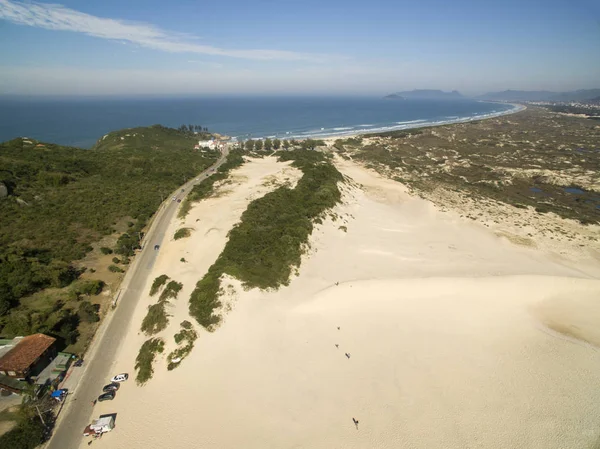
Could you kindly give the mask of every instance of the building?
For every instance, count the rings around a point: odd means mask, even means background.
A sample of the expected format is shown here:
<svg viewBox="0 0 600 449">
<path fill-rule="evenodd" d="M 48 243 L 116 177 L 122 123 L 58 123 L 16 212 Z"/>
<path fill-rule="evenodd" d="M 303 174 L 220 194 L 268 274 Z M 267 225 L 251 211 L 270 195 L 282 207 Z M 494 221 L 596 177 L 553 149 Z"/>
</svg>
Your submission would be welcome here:
<svg viewBox="0 0 600 449">
<path fill-rule="evenodd" d="M 0 374 L 15 379 L 25 379 L 32 375 L 36 375 L 47 366 L 56 354 L 55 343 L 57 339 L 43 334 L 34 334 L 20 339 L 16 345 L 0 357 Z"/>
<path fill-rule="evenodd" d="M 207 149 L 214 150 L 216 147 L 216 141 L 213 139 L 209 140 L 203 141 L 202 140 L 198 142 L 198 146 L 201 148 L 209 148 Z"/>
</svg>

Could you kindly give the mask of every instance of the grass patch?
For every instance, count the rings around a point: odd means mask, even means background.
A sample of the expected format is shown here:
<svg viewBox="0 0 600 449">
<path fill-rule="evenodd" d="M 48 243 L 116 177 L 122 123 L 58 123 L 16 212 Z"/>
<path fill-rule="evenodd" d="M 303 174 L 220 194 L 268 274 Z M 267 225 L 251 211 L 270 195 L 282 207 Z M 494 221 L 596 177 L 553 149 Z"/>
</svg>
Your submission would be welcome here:
<svg viewBox="0 0 600 449">
<path fill-rule="evenodd" d="M 169 278 L 169 276 L 163 274 L 155 278 L 151 287 L 150 292 L 150 296 L 154 296 L 165 283 L 166 283 Z"/>
<path fill-rule="evenodd" d="M 161 294 L 159 298 L 159 302 L 165 302 L 169 299 L 175 299 L 183 286 L 181 283 L 174 281 L 170 281 L 165 288 Z"/>
<path fill-rule="evenodd" d="M 138 385 L 142 385 L 148 381 L 152 376 L 154 372 L 153 367 L 153 363 L 157 354 L 164 352 L 164 341 L 160 338 L 152 338 L 144 342 L 136 358 L 135 370 L 137 370 L 136 381 Z"/>
<path fill-rule="evenodd" d="M 278 153 L 280 160 L 285 161 L 292 160 L 294 166 L 302 171 L 303 175 L 294 189 L 283 186 L 250 203 L 239 223 L 229 232 L 229 239 L 223 251 L 204 277 L 197 284 L 190 298 L 190 313 L 201 325 L 210 330 L 219 322 L 219 317 L 213 313 L 219 306 L 220 277 L 226 273 L 240 280 L 246 288 L 274 288 L 288 284 L 293 269 L 300 265 L 303 250 L 313 229 L 313 223 L 321 215 L 340 201 L 341 194 L 336 183 L 343 181 L 343 177 L 326 156 L 322 153 L 306 150 L 295 150 Z"/>
<path fill-rule="evenodd" d="M 181 324 L 182 330 L 174 335 L 175 342 L 180 346 L 169 354 L 167 358 L 168 364 L 167 369 L 172 370 L 178 366 L 181 362 L 191 351 L 193 349 L 194 343 L 198 336 L 196 331 L 192 328 L 192 324 L 188 321 L 183 321 Z"/>
<path fill-rule="evenodd" d="M 146 335 L 153 335 L 165 329 L 168 324 L 168 315 L 166 309 L 166 305 L 169 299 L 175 299 L 183 286 L 181 283 L 171 280 L 166 286 L 160 295 L 157 303 L 148 307 L 148 311 L 142 322 L 141 329 Z M 161 275 L 155 279 L 151 288 L 151 296 L 155 294 L 158 290 L 169 278 L 165 275 Z"/>
<path fill-rule="evenodd" d="M 153 335 L 163 330 L 167 327 L 168 323 L 168 316 L 166 312 L 165 306 L 165 302 L 159 302 L 148 307 L 148 311 L 142 322 L 141 329 L 146 335 Z"/>
<path fill-rule="evenodd" d="M 347 227 L 342 225 L 341 227 L 340 225 L 338 229 L 344 231 L 342 232 L 347 232 Z"/>
<path fill-rule="evenodd" d="M 191 233 L 191 228 L 184 227 L 177 230 L 174 235 L 174 240 L 178 240 L 184 238 L 190 237 Z"/>
</svg>

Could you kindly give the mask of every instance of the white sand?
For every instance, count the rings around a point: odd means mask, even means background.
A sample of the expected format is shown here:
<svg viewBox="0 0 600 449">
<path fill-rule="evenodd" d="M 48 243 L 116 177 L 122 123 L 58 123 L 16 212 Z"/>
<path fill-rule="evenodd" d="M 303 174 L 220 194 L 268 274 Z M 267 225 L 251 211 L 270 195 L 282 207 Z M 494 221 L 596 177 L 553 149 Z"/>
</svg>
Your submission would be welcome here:
<svg viewBox="0 0 600 449">
<path fill-rule="evenodd" d="M 600 343 L 600 282 L 535 250 L 512 245 L 481 226 L 469 224 L 438 211 L 428 202 L 408 196 L 402 186 L 345 162 L 339 167 L 363 187 L 345 187 L 344 202 L 333 211 L 339 217 L 318 227 L 311 238 L 312 249 L 291 285 L 276 292 L 243 291 L 235 280 L 226 295 L 233 310 L 226 313 L 223 325 L 212 334 L 202 331 L 190 356 L 175 371 L 167 372 L 164 357 L 157 363 L 154 377 L 141 389 L 128 381 L 113 403 L 98 404 L 99 412 L 118 412 L 117 428 L 99 442 L 110 448 L 331 448 L 562 448 L 589 447 L 600 438 L 600 351 L 589 343 Z M 275 174 L 284 166 L 269 159 L 251 163 L 236 172 L 239 181 L 227 195 L 204 201 L 192 210 L 185 224 L 197 228 L 191 238 L 165 244 L 151 279 L 164 272 L 185 285 L 173 308 L 171 326 L 161 334 L 173 348 L 172 336 L 186 315 L 189 293 L 221 251 L 231 228 L 252 196 L 262 195 L 268 187 L 259 188 L 266 176 Z M 130 336 L 116 356 L 115 371 L 133 371 L 134 358 L 144 338 L 138 332 L 146 307 L 132 320 Z M 352 423 L 353 417 L 359 420 L 358 431 Z M 287 168 L 291 180 L 295 172 Z"/>
</svg>

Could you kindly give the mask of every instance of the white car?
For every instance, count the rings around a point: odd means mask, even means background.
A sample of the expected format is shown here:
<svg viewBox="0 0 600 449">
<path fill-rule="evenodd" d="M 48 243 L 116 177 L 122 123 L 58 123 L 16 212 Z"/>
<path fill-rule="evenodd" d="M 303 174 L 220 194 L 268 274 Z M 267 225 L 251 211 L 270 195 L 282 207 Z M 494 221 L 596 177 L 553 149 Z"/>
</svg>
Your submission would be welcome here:
<svg viewBox="0 0 600 449">
<path fill-rule="evenodd" d="M 176 197 L 174 196 L 172 199 L 172 201 L 176 201 Z"/>
<path fill-rule="evenodd" d="M 128 375 L 127 373 L 124 373 L 116 375 L 115 376 L 111 378 L 111 382 L 122 382 L 127 380 L 128 379 Z"/>
</svg>

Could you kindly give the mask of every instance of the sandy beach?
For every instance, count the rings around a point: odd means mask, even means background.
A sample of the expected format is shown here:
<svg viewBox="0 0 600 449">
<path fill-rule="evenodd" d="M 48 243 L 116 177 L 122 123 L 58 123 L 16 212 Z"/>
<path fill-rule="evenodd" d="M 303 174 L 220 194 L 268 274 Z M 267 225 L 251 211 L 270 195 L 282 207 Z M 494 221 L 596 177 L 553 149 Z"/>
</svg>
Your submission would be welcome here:
<svg viewBox="0 0 600 449">
<path fill-rule="evenodd" d="M 599 266 L 577 267 L 555 254 L 513 244 L 484 226 L 441 211 L 426 200 L 409 195 L 404 186 L 348 161 L 335 160 L 339 170 L 350 179 L 342 188 L 343 200 L 313 232 L 310 250 L 289 286 L 270 292 L 244 290 L 237 281 L 227 278 L 222 324 L 211 334 L 202 329 L 187 313 L 190 292 L 222 251 L 229 231 L 250 202 L 284 183 L 294 184 L 301 172 L 273 158 L 254 159 L 232 173 L 230 180 L 221 186 L 216 196 L 196 204 L 186 218 L 171 224 L 170 235 L 183 226 L 194 228 L 190 238 L 164 243 L 149 282 L 163 273 L 184 284 L 183 289 L 169 307 L 170 325 L 158 335 L 166 340 L 166 350 L 155 365 L 155 376 L 141 388 L 132 379 L 123 385 L 114 401 L 97 404 L 95 413 L 117 412 L 117 428 L 92 445 L 119 449 L 188 448 L 435 448 L 588 448 L 600 441 L 600 300 L 600 282 L 594 276 Z M 126 338 L 115 357 L 114 371 L 134 373 L 135 356 L 146 337 L 139 330 L 147 306 L 157 301 L 148 296 L 148 284 Z M 166 370 L 166 354 L 175 347 L 173 336 L 183 319 L 191 320 L 200 335 L 191 354 L 173 371 Z"/>
</svg>

